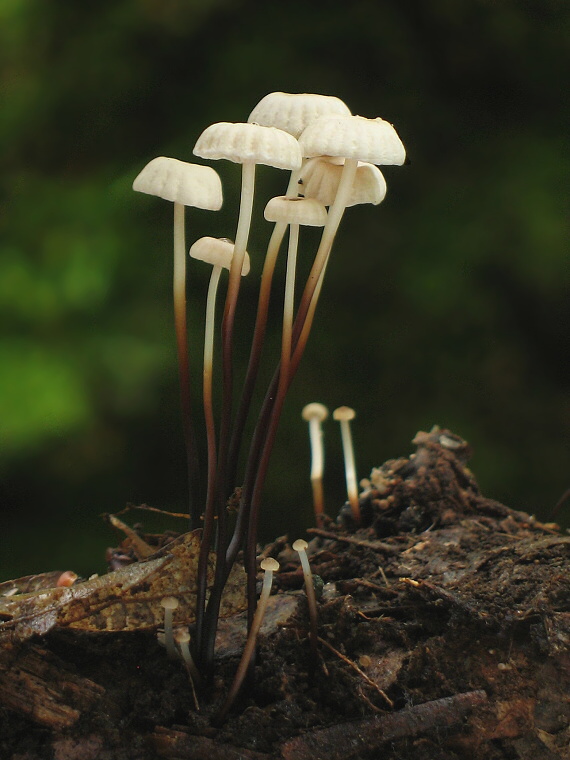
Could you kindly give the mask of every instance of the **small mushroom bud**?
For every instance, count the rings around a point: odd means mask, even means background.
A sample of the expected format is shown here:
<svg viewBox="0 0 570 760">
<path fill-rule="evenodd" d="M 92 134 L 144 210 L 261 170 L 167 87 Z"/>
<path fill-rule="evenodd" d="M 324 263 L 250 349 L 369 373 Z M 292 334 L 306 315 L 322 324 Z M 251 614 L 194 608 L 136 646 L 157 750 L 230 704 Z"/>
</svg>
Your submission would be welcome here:
<svg viewBox="0 0 570 760">
<path fill-rule="evenodd" d="M 164 644 L 166 648 L 169 659 L 175 659 L 177 655 L 174 639 L 173 628 L 173 612 L 179 605 L 178 600 L 174 597 L 164 597 L 159 604 L 165 609 L 164 630 Z"/>
<path fill-rule="evenodd" d="M 272 585 L 273 573 L 279 569 L 279 563 L 274 558 L 268 557 L 261 561 L 260 566 L 264 573 L 262 589 L 253 620 L 242 656 L 233 682 L 223 707 L 218 717 L 218 721 L 223 721 L 234 701 L 241 687 L 247 671 L 256 643 L 256 639 L 264 617 Z"/>
<path fill-rule="evenodd" d="M 174 639 L 179 648 L 187 670 L 190 677 L 193 683 L 200 683 L 200 676 L 192 657 L 189 646 L 190 640 L 190 632 L 185 628 L 177 628 L 174 633 Z"/>
<path fill-rule="evenodd" d="M 291 547 L 298 552 L 303 572 L 308 603 L 310 620 L 310 636 L 311 648 L 316 656 L 317 650 L 317 607 L 312 573 L 306 552 L 308 546 L 307 542 L 302 539 L 297 539 Z"/>
<path fill-rule="evenodd" d="M 360 508 L 358 494 L 356 473 L 353 444 L 350 427 L 350 422 L 355 416 L 355 411 L 347 406 L 342 406 L 334 410 L 332 417 L 340 423 L 345 466 L 346 479 L 348 498 L 351 508 L 353 520 L 358 525 L 360 522 Z"/>
<path fill-rule="evenodd" d="M 313 402 L 305 406 L 302 411 L 302 416 L 309 424 L 309 432 L 311 452 L 311 479 L 313 495 L 313 501 L 316 522 L 318 526 L 322 520 L 324 513 L 323 477 L 324 463 L 324 453 L 322 423 L 328 416 L 328 410 L 324 405 L 317 402 Z"/>
</svg>

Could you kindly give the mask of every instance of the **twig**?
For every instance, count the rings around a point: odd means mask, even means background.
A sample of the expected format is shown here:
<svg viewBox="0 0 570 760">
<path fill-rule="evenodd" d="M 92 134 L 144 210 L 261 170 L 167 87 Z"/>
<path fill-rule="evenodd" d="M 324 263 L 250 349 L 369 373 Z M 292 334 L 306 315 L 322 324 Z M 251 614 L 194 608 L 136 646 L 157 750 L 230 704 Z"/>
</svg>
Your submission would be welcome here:
<svg viewBox="0 0 570 760">
<path fill-rule="evenodd" d="M 372 542 L 323 530 L 318 528 L 309 528 L 306 532 L 326 538 L 343 542 L 349 543 L 376 551 L 395 554 L 400 553 L 400 549 L 389 544 L 380 541 Z"/>
<path fill-rule="evenodd" d="M 318 641 L 325 645 L 326 647 L 344 662 L 357 672 L 364 680 L 378 692 L 391 708 L 395 707 L 392 701 L 380 687 L 371 679 L 351 660 L 336 649 L 328 642 L 320 637 L 318 637 Z"/>
<path fill-rule="evenodd" d="M 340 724 L 307 733 L 285 743 L 281 749 L 283 760 L 313 760 L 317 757 L 325 757 L 329 760 L 341 760 L 369 753 L 387 742 L 406 737 L 413 737 L 435 728 L 439 729 L 448 728 L 463 721 L 466 714 L 486 703 L 487 697 L 485 691 L 479 690 L 455 695 L 451 697 L 435 700 L 395 712 L 362 720 Z"/>
</svg>

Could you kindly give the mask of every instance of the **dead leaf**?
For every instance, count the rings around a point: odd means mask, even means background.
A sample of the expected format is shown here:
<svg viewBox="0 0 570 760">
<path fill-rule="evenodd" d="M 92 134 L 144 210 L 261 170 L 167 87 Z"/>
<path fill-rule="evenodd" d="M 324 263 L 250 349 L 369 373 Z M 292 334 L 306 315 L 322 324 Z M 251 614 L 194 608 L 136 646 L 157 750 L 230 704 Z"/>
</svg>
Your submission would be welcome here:
<svg viewBox="0 0 570 760">
<path fill-rule="evenodd" d="M 67 587 L 54 588 L 0 599 L 0 641 L 21 641 L 35 634 L 42 635 L 55 627 L 94 632 L 122 632 L 157 628 L 163 624 L 164 611 L 159 603 L 164 596 L 175 596 L 180 603 L 174 614 L 175 626 L 193 623 L 196 589 L 196 578 L 200 541 L 200 530 L 183 535 L 169 543 L 149 559 L 132 564 L 113 572 Z M 227 617 L 245 609 L 245 574 L 243 569 L 235 565 L 225 587 L 220 609 L 220 617 Z M 211 553 L 208 568 L 208 589 L 213 584 L 215 556 Z"/>
</svg>

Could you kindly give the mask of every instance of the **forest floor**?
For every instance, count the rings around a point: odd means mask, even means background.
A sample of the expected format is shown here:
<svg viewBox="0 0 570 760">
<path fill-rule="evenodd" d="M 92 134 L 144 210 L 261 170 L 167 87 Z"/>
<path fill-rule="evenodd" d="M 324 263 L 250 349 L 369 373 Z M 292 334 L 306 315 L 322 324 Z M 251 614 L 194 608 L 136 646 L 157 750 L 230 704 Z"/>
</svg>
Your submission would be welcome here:
<svg viewBox="0 0 570 760">
<path fill-rule="evenodd" d="M 484 497 L 467 465 L 470 447 L 455 434 L 435 428 L 414 438 L 415 453 L 376 468 L 361 496 L 362 526 L 351 530 L 348 510 L 311 532 L 309 554 L 312 571 L 324 582 L 318 605 L 318 640 L 315 653 L 309 639 L 309 617 L 298 556 L 282 538 L 263 548 L 263 555 L 276 557 L 280 563 L 259 643 L 254 676 L 221 726 L 215 721 L 234 676 L 245 638 L 244 613 L 220 621 L 215 676 L 208 688 L 197 689 L 198 711 L 187 673 L 178 660 L 169 660 L 154 631 L 89 633 L 53 626 L 43 635 L 18 638 L 10 634 L 16 622 L 0 604 L 0 760 L 153 760 L 157 758 L 199 760 L 341 760 L 381 757 L 385 760 L 479 760 L 547 760 L 570 757 L 570 537 L 557 528 Z M 14 604 L 19 592 L 32 588 L 2 583 L 0 593 Z"/>
</svg>

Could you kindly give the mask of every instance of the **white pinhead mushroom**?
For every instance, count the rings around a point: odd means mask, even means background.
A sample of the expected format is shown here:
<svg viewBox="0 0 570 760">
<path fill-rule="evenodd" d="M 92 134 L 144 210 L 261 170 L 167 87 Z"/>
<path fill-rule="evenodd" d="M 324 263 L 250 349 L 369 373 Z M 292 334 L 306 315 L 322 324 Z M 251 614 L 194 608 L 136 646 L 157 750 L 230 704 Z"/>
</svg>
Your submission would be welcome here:
<svg viewBox="0 0 570 760">
<path fill-rule="evenodd" d="M 186 318 L 186 252 L 184 219 L 185 205 L 208 210 L 219 210 L 223 201 L 220 177 L 211 167 L 192 164 L 175 159 L 161 156 L 150 161 L 133 181 L 133 190 L 157 196 L 174 203 L 174 263 L 173 282 L 174 312 L 184 433 L 187 455 L 192 520 L 194 524 L 198 520 L 196 499 L 195 450 L 194 436 L 192 428 L 190 393 L 189 385 L 190 381 Z"/>
<path fill-rule="evenodd" d="M 350 110 L 343 101 L 336 97 L 316 94 L 273 92 L 263 97 L 252 111 L 248 118 L 248 122 L 268 126 L 276 127 L 285 131 L 297 138 L 311 122 L 325 115 L 350 115 Z"/>
<path fill-rule="evenodd" d="M 324 460 L 324 453 L 322 423 L 328 416 L 329 412 L 325 405 L 316 402 L 305 405 L 302 411 L 302 416 L 309 424 L 309 432 L 311 452 L 311 479 L 315 517 L 317 526 L 321 523 L 324 512 L 323 480 Z"/>
<path fill-rule="evenodd" d="M 174 597 L 169 597 L 164 597 L 159 604 L 165 609 L 164 630 L 164 643 L 167 651 L 168 657 L 172 659 L 176 658 L 176 649 L 174 641 L 173 626 L 173 611 L 178 608 L 179 604 L 178 600 Z"/>
<path fill-rule="evenodd" d="M 327 210 L 317 199 L 289 198 L 285 196 L 279 196 L 271 199 L 267 204 L 264 213 L 266 220 L 289 225 L 289 240 L 283 314 L 281 373 L 285 383 L 288 373 L 291 353 L 296 265 L 300 225 L 311 226 L 324 226 L 327 218 Z"/>
<path fill-rule="evenodd" d="M 332 205 L 337 193 L 343 169 L 343 164 L 334 163 L 326 158 L 313 158 L 306 163 L 302 171 L 303 194 L 307 198 L 315 198 L 326 206 Z M 380 170 L 374 164 L 358 162 L 354 182 L 347 200 L 347 207 L 363 204 L 370 204 L 377 205 L 383 201 L 386 195 L 386 182 Z"/>
<path fill-rule="evenodd" d="M 200 676 L 192 657 L 189 646 L 191 638 L 188 629 L 179 627 L 174 632 L 174 639 L 179 648 L 190 678 L 193 683 L 200 683 Z"/>
<path fill-rule="evenodd" d="M 211 274 L 207 297 L 205 325 L 203 375 L 203 401 L 207 435 L 208 459 L 208 491 L 206 512 L 213 507 L 209 502 L 213 495 L 214 482 L 216 473 L 216 442 L 212 395 L 214 332 L 216 298 L 221 273 L 224 268 L 230 270 L 235 248 L 233 243 L 229 240 L 210 237 L 202 237 L 191 246 L 189 254 L 192 258 L 211 264 L 213 268 Z M 245 251 L 242 267 L 242 277 L 250 272 L 250 257 Z"/>
<path fill-rule="evenodd" d="M 315 655 L 317 648 L 317 607 L 312 573 L 306 551 L 308 544 L 304 539 L 297 539 L 292 546 L 293 550 L 298 552 L 303 572 L 308 603 L 311 627 L 310 638 L 311 642 L 311 646 Z"/>
<path fill-rule="evenodd" d="M 351 508 L 353 518 L 357 526 L 360 522 L 360 512 L 353 443 L 350 428 L 350 422 L 355 416 L 355 410 L 346 406 L 341 406 L 333 411 L 333 418 L 340 423 L 345 465 L 345 469 L 348 498 Z"/>
<path fill-rule="evenodd" d="M 261 561 L 260 566 L 264 573 L 263 583 L 261 592 L 243 653 L 233 682 L 222 709 L 218 717 L 221 722 L 224 719 L 240 689 L 246 674 L 254 649 L 257 636 L 261 626 L 266 609 L 271 590 L 273 577 L 273 573 L 279 570 L 279 562 L 270 556 Z"/>
</svg>

